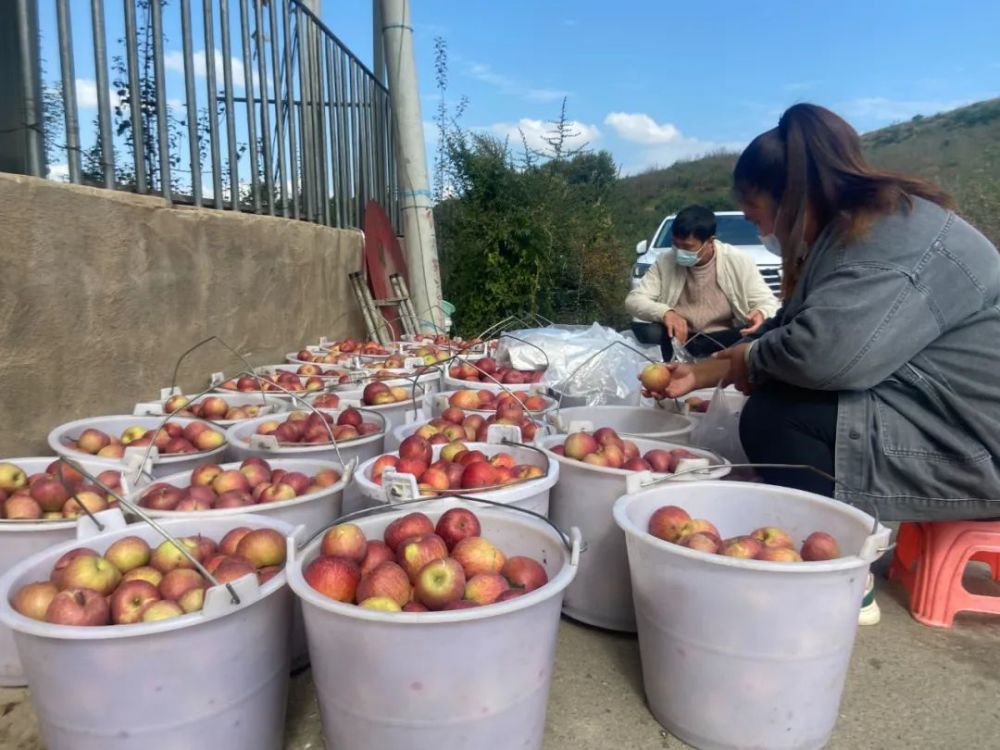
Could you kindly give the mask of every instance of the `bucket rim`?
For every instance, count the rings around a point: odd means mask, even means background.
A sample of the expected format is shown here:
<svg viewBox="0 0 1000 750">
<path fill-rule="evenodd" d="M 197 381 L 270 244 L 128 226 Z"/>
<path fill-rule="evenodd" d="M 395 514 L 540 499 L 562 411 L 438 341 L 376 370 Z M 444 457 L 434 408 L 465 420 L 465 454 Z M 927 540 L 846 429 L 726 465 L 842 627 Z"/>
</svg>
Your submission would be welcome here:
<svg viewBox="0 0 1000 750">
<path fill-rule="evenodd" d="M 464 388 L 470 388 L 469 384 L 474 384 L 478 383 L 480 387 L 476 390 L 489 390 L 498 393 L 503 392 L 505 388 L 510 391 L 529 391 L 533 388 L 538 388 L 544 392 L 544 385 L 539 383 L 502 384 L 502 386 L 494 383 L 477 381 L 467 381 L 451 377 L 446 371 L 442 376 L 445 385 L 458 386 L 452 390 Z"/>
<path fill-rule="evenodd" d="M 802 575 L 841 571 L 861 567 L 867 567 L 884 552 L 892 531 L 880 523 L 875 527 L 876 519 L 860 509 L 830 498 L 806 491 L 772 485 L 752 483 L 755 487 L 776 489 L 796 497 L 799 501 L 821 506 L 853 516 L 859 523 L 863 523 L 868 532 L 860 553 L 822 561 L 802 561 L 791 564 L 771 561 L 737 558 L 695 550 L 657 538 L 635 524 L 628 515 L 629 506 L 658 492 L 685 489 L 690 490 L 690 485 L 665 484 L 638 492 L 621 496 L 612 506 L 612 515 L 616 524 L 626 535 L 664 551 L 692 560 L 717 566 L 775 574 Z M 738 483 L 711 480 L 699 482 L 697 491 L 714 489 L 732 491 L 739 490 Z M 866 549 L 876 553 L 870 559 L 863 556 Z"/>
<path fill-rule="evenodd" d="M 144 421 L 149 422 L 153 430 L 163 422 L 166 415 L 160 416 L 125 414 L 123 415 L 106 415 L 83 418 L 60 424 L 48 433 L 47 440 L 49 447 L 58 454 L 75 460 L 87 457 L 113 461 L 119 465 L 124 463 L 123 459 L 108 459 L 95 456 L 73 449 L 61 442 L 62 438 L 75 428 L 105 424 L 113 420 L 120 420 L 140 426 L 145 426 Z M 223 434 L 224 444 L 210 450 L 176 454 L 160 454 L 151 462 L 156 466 L 207 458 L 224 453 L 229 446 L 228 430 L 220 427 L 219 431 Z M 206 420 L 183 417 L 173 417 L 169 421 L 182 426 L 194 423 L 206 424 Z"/>
<path fill-rule="evenodd" d="M 336 469 L 342 477 L 336 483 L 317 491 L 298 496 L 292 500 L 273 501 L 234 508 L 218 508 L 194 511 L 158 510 L 142 507 L 145 513 L 154 518 L 184 518 L 188 519 L 211 518 L 228 518 L 241 515 L 273 515 L 281 509 L 297 507 L 326 499 L 344 491 L 348 482 L 345 467 L 338 462 L 315 459 L 276 458 L 269 462 L 273 464 L 325 464 L 325 468 Z M 190 476 L 190 472 L 179 472 L 157 478 L 154 483 L 131 492 L 126 498 L 137 506 L 142 494 L 155 484 L 168 483 Z M 244 461 L 235 461 L 217 464 L 225 470 L 238 470 Z M 184 485 L 181 489 L 191 486 L 189 481 Z M 285 468 L 283 465 L 275 468 Z"/>
<path fill-rule="evenodd" d="M 525 414 L 533 418 L 541 418 L 553 411 L 558 409 L 558 404 L 557 400 L 543 392 L 533 394 L 541 397 L 546 401 L 546 405 L 543 409 L 537 410 L 532 410 L 524 409 Z M 460 390 L 464 391 L 473 390 L 484 390 L 486 389 L 463 388 L 444 391 L 440 391 L 430 396 L 431 399 L 436 402 L 442 398 L 446 399 Z M 489 415 L 495 413 L 496 409 L 476 409 L 462 408 L 462 411 L 469 414 Z M 438 402 L 435 406 L 442 406 Z M 451 408 L 449 404 L 444 408 Z"/>
<path fill-rule="evenodd" d="M 548 445 L 560 439 L 565 439 L 567 433 L 560 433 L 541 437 L 535 442 L 536 447 L 542 450 L 552 459 L 556 460 L 559 464 L 612 476 L 618 476 L 624 478 L 642 473 L 641 472 L 609 467 L 596 466 L 557 454 L 551 451 Z M 696 481 L 700 483 L 715 481 L 731 472 L 730 461 L 724 457 L 710 451 L 692 446 L 679 444 L 656 438 L 634 437 L 628 439 L 632 442 L 648 442 L 671 448 L 682 448 L 703 456 L 718 463 L 710 465 L 706 471 L 713 471 L 713 476 L 708 479 L 701 479 L 694 477 L 684 483 Z M 666 478 L 674 475 L 668 473 L 656 472 L 649 472 L 655 478 Z"/>
<path fill-rule="evenodd" d="M 36 620 L 25 616 L 13 609 L 10 599 L 15 580 L 26 570 L 47 559 L 53 562 L 66 552 L 79 547 L 100 545 L 101 540 L 135 535 L 139 524 L 128 524 L 119 528 L 84 538 L 76 538 L 44 549 L 22 560 L 0 576 L 0 622 L 15 632 L 57 641 L 100 641 L 153 636 L 223 619 L 244 610 L 277 593 L 287 582 L 288 560 L 282 571 L 262 585 L 258 585 L 259 596 L 238 606 L 206 616 L 203 610 L 156 622 L 121 625 L 87 626 L 61 625 Z M 299 532 L 290 523 L 269 516 L 245 514 L 214 521 L 237 522 L 232 528 L 241 525 L 253 528 L 273 528 L 284 535 L 287 543 Z M 161 523 L 169 531 L 173 525 L 188 524 L 197 519 L 188 517 L 167 520 Z M 248 575 L 238 581 L 252 578 Z M 146 530 L 152 527 L 142 525 Z"/>
<path fill-rule="evenodd" d="M 657 413 L 648 407 L 622 404 L 606 404 L 608 405 L 584 406 L 574 406 L 558 407 L 553 410 L 552 416 L 555 417 L 567 411 L 594 412 L 600 412 L 604 411 Z M 695 421 L 688 416 L 675 411 L 659 410 L 666 411 L 666 417 L 683 421 L 685 426 L 656 433 L 626 433 L 630 436 L 633 436 L 656 440 L 658 436 L 663 434 L 666 438 L 690 434 L 694 430 Z"/>
<path fill-rule="evenodd" d="M 289 586 L 299 600 L 338 616 L 385 624 L 398 624 L 405 627 L 426 624 L 444 624 L 480 620 L 501 616 L 529 608 L 559 594 L 567 588 L 577 573 L 581 539 L 579 531 L 575 526 L 570 533 L 574 550 L 568 550 L 563 539 L 548 525 L 525 514 L 498 508 L 479 508 L 463 501 L 429 497 L 428 501 L 436 505 L 426 513 L 441 515 L 450 507 L 468 508 L 478 515 L 530 526 L 544 533 L 561 553 L 563 563 L 558 573 L 540 588 L 504 602 L 457 610 L 420 612 L 383 612 L 361 608 L 357 605 L 335 601 L 317 592 L 305 581 L 303 570 L 307 560 L 311 561 L 314 551 L 323 542 L 320 535 L 302 550 L 294 549 L 294 541 L 290 540 L 288 559 L 285 570 Z M 418 511 L 419 503 L 397 510 L 378 514 L 379 519 L 384 516 L 394 518 Z"/>
<path fill-rule="evenodd" d="M 237 450 L 254 450 L 244 438 L 254 433 L 248 431 L 255 428 L 266 421 L 273 420 L 276 415 L 264 415 L 245 420 L 241 420 L 226 431 L 227 444 Z M 334 443 L 325 443 L 321 444 L 300 444 L 281 446 L 274 450 L 267 450 L 266 454 L 278 457 L 283 454 L 290 458 L 307 454 L 334 450 Z M 384 439 L 388 432 L 389 425 L 381 413 L 371 412 L 380 421 L 381 431 L 343 442 L 338 442 L 337 446 L 343 451 L 359 446 L 367 445 L 380 439 Z M 334 409 L 317 408 L 322 413 L 338 414 L 342 410 L 340 406 Z M 363 413 L 370 411 L 367 407 L 359 408 L 351 406 Z"/>
<path fill-rule="evenodd" d="M 373 411 L 377 413 L 390 412 L 397 409 L 404 411 L 422 406 L 423 399 L 425 394 L 420 394 L 408 399 L 388 404 L 374 405 L 366 405 L 362 403 L 360 398 L 355 398 L 345 397 L 341 399 L 342 403 L 354 408 L 362 408 Z"/>
</svg>

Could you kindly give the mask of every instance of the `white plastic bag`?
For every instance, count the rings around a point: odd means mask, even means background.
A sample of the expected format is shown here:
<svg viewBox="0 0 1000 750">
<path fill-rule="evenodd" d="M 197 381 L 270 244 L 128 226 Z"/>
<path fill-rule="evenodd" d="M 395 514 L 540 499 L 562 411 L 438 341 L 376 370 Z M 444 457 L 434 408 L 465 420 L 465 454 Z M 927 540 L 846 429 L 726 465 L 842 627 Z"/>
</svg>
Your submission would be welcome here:
<svg viewBox="0 0 1000 750">
<path fill-rule="evenodd" d="M 726 458 L 733 463 L 742 464 L 749 463 L 742 445 L 739 428 L 742 406 L 736 407 L 731 399 L 727 398 L 720 384 L 714 391 L 706 414 L 698 421 L 690 435 L 690 441 L 693 446 L 714 452 Z"/>
</svg>

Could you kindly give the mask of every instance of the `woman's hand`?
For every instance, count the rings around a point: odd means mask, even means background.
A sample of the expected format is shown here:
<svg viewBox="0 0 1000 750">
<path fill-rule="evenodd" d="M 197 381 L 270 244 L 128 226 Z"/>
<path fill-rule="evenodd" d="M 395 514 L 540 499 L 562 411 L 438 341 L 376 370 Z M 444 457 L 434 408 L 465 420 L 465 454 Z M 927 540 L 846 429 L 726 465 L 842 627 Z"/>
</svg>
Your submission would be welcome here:
<svg viewBox="0 0 1000 750">
<path fill-rule="evenodd" d="M 728 365 L 728 374 L 726 381 L 732 384 L 744 394 L 749 395 L 753 388 L 749 380 L 749 372 L 747 364 L 747 350 L 751 344 L 740 344 L 720 351 L 712 355 L 713 359 L 725 361 Z"/>
<path fill-rule="evenodd" d="M 753 310 L 747 315 L 747 326 L 740 330 L 740 333 L 743 337 L 749 335 L 758 331 L 765 321 L 765 315 L 759 310 Z"/>
<path fill-rule="evenodd" d="M 721 381 L 726 381 L 729 364 L 727 359 L 706 359 L 692 364 L 674 363 L 666 364 L 672 375 L 670 383 L 663 392 L 652 392 L 643 388 L 642 395 L 657 400 L 661 400 L 665 398 L 678 398 L 700 388 L 713 387 Z"/>
</svg>

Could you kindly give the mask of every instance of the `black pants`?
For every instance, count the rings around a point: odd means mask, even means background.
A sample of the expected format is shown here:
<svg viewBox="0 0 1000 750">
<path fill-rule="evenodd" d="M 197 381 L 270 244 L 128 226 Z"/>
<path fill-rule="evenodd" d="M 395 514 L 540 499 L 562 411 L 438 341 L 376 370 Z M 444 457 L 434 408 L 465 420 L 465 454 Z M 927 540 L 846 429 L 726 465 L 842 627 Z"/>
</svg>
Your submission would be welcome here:
<svg viewBox="0 0 1000 750">
<path fill-rule="evenodd" d="M 699 335 L 692 333 L 684 347 L 691 356 L 699 359 L 707 357 L 713 353 L 733 345 L 742 338 L 738 328 Z M 641 323 L 633 321 L 631 327 L 638 340 L 644 344 L 659 344 L 661 351 L 661 355 L 664 361 L 670 361 L 673 356 L 672 344 L 664 326 L 657 322 Z"/>
<path fill-rule="evenodd" d="M 813 391 L 782 384 L 768 384 L 753 393 L 743 408 L 740 420 L 740 436 L 743 447 L 751 463 L 774 463 L 807 465 L 815 467 L 832 476 L 835 472 L 835 451 L 838 398 L 837 392 Z M 833 497 L 834 482 L 809 470 L 771 469 L 757 469 L 767 483 L 804 490 Z"/>
</svg>

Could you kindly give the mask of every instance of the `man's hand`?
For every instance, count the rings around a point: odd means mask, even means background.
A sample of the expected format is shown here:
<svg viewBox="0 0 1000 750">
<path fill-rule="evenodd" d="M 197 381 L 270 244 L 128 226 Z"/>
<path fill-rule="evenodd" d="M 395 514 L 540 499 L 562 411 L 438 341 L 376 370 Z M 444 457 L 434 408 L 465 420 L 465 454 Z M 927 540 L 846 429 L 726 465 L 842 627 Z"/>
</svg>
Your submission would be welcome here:
<svg viewBox="0 0 1000 750">
<path fill-rule="evenodd" d="M 760 328 L 765 321 L 765 315 L 759 310 L 752 310 L 747 317 L 747 326 L 740 330 L 740 334 L 744 336 L 754 333 Z"/>
<path fill-rule="evenodd" d="M 662 319 L 663 324 L 665 327 L 669 336 L 676 339 L 682 344 L 686 342 L 688 337 L 688 324 L 686 320 L 672 310 L 665 313 Z"/>
<path fill-rule="evenodd" d="M 665 391 L 661 392 L 642 389 L 642 396 L 659 400 L 666 398 L 676 398 L 685 395 L 698 387 L 694 370 L 687 364 L 666 364 L 671 373 L 671 380 Z"/>
<path fill-rule="evenodd" d="M 744 394 L 749 395 L 754 388 L 749 381 L 749 372 L 746 361 L 746 352 L 750 344 L 740 344 L 712 354 L 712 358 L 726 361 L 728 365 L 728 373 L 726 381 L 732 384 Z"/>
</svg>

